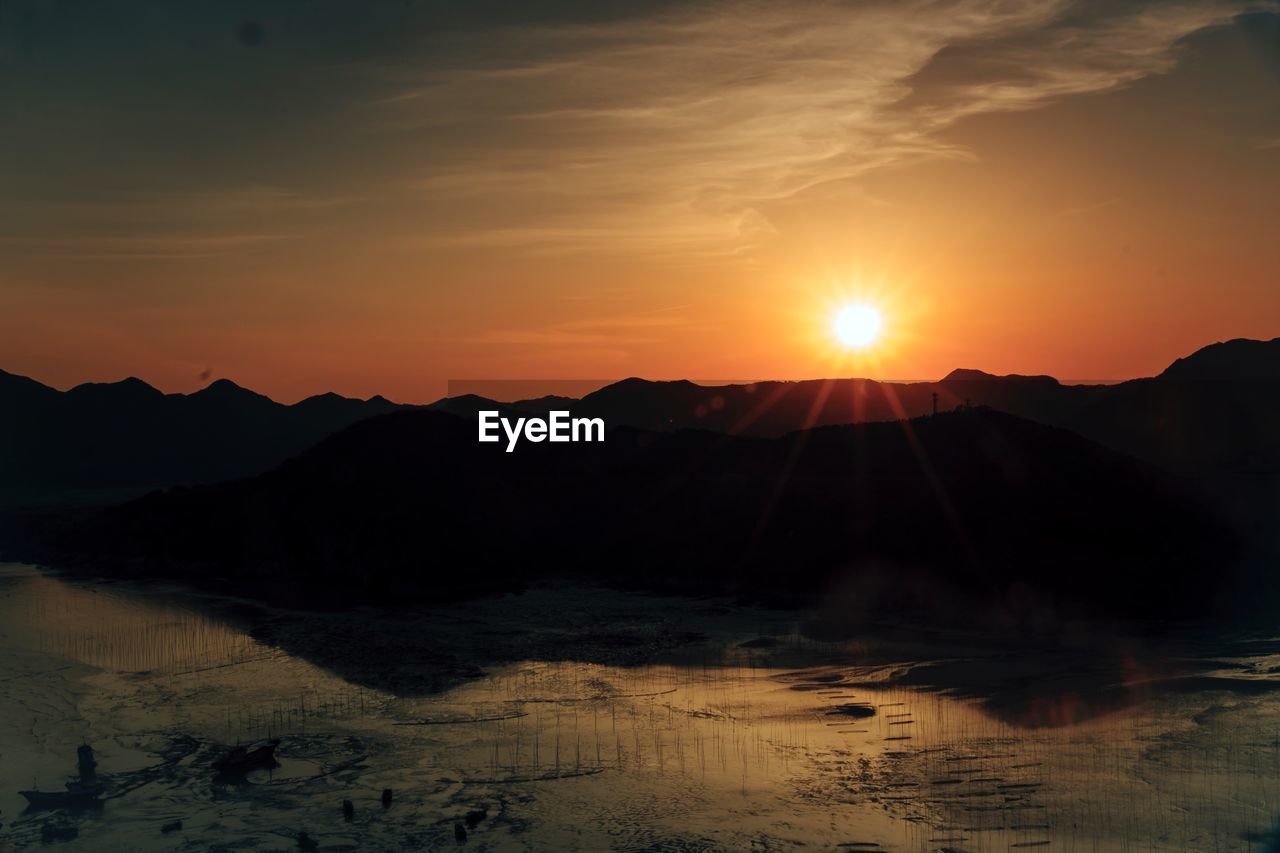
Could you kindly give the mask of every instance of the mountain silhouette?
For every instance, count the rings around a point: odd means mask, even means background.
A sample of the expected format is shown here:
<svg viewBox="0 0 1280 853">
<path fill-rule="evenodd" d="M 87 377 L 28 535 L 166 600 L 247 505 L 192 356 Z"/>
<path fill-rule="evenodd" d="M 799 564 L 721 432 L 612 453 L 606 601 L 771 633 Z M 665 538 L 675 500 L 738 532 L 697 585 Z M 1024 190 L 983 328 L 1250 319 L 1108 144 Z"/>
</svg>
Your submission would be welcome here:
<svg viewBox="0 0 1280 853">
<path fill-rule="evenodd" d="M 1266 601 L 1258 554 L 1278 551 L 1273 520 L 1280 511 L 1280 409 L 1275 372 L 1279 340 L 1216 343 L 1176 362 L 1158 376 L 1111 385 L 1065 385 L 1052 378 L 957 369 L 938 382 L 896 383 L 849 379 L 714 386 L 627 378 L 573 401 L 559 396 L 501 404 L 471 394 L 416 408 L 323 393 L 288 407 L 222 379 L 191 395 L 164 394 L 138 380 L 83 385 L 62 393 L 24 377 L 0 373 L 0 398 L 15 415 L 0 424 L 0 467 L 8 482 L 43 487 L 176 486 L 115 507 L 7 520 L 4 557 L 227 584 L 269 597 L 306 591 L 344 601 L 459 596 L 513 588 L 558 572 L 651 587 L 742 592 L 775 601 L 814 597 L 854 579 L 880 578 L 859 596 L 892 607 L 941 602 L 1006 601 L 1018 591 L 1130 614 L 1193 613 L 1213 608 L 1203 578 L 1224 596 L 1252 582 Z M 610 428 L 603 444 L 522 444 L 516 452 L 476 441 L 474 416 L 487 408 L 512 418 L 557 409 L 604 419 Z"/>
<path fill-rule="evenodd" d="M 427 406 L 428 409 L 475 419 L 480 411 L 497 411 L 502 417 L 515 418 L 533 415 L 545 416 L 552 409 L 569 410 L 578 402 L 573 398 L 550 396 L 535 399 L 512 402 L 498 402 L 475 394 L 466 394 L 453 397 L 446 397 Z"/>
<path fill-rule="evenodd" d="M 1058 380 L 1050 376 L 1044 375 L 1036 375 L 1032 376 L 1016 374 L 1010 374 L 1001 376 L 992 374 L 976 369 L 957 369 L 950 372 L 942 381 L 947 382 L 970 381 L 996 381 L 1000 380 L 1012 382 L 1035 382 L 1055 385 L 1059 384 Z"/>
<path fill-rule="evenodd" d="M 285 406 L 223 378 L 192 394 L 165 394 L 135 377 L 112 383 L 85 383 L 62 393 L 29 378 L 0 372 L 0 469 L 0 503 L 36 498 L 49 499 L 80 490 L 125 490 L 238 478 L 268 469 L 354 421 L 400 408 L 379 396 L 366 401 L 325 394 Z"/>
<path fill-rule="evenodd" d="M 604 417 L 606 423 L 658 430 L 697 428 L 748 436 L 776 437 L 799 429 L 860 422 L 893 421 L 932 413 L 935 392 L 940 412 L 967 406 L 985 406 L 1048 423 L 1064 419 L 1103 389 L 1084 386 L 1063 386 L 1048 377 L 1016 381 L 960 370 L 940 382 L 897 383 L 863 379 L 834 379 L 791 382 L 767 381 L 741 385 L 705 386 L 686 381 L 655 382 L 634 378 L 618 382 L 587 395 L 572 407 L 575 415 Z"/>
<path fill-rule="evenodd" d="M 862 379 L 836 379 L 706 386 L 686 381 L 650 381 L 630 377 L 587 395 L 570 406 L 575 415 L 604 418 L 608 425 L 663 431 L 693 428 L 746 436 L 773 437 L 817 426 L 900 420 L 931 414 L 935 405 L 942 412 L 970 406 L 983 406 L 1063 428 L 1184 475 L 1203 476 L 1244 466 L 1269 477 L 1280 465 L 1280 339 L 1269 341 L 1237 340 L 1210 346 L 1175 362 L 1158 376 L 1110 385 L 1065 385 L 1050 376 L 997 376 L 975 369 L 957 369 L 938 382 L 897 383 Z M 473 397 L 466 406 L 435 405 L 459 414 L 501 405 Z"/>
<path fill-rule="evenodd" d="M 264 596 L 328 596 L 343 602 L 462 596 L 507 589 L 561 573 L 664 589 L 737 592 L 774 601 L 811 601 L 850 580 L 879 579 L 859 595 L 860 607 L 961 607 L 963 602 L 1026 602 L 1042 596 L 1121 613 L 1201 615 L 1214 605 L 1201 580 L 1209 570 L 1224 573 L 1235 552 L 1230 534 L 1180 480 L 1067 432 L 986 408 L 907 421 L 826 427 L 770 439 L 728 436 L 702 430 L 656 433 L 621 426 L 597 444 L 525 444 L 514 454 L 476 440 L 474 422 L 437 410 L 396 412 L 358 422 L 268 473 L 238 482 L 167 490 L 63 524 L 23 556 L 62 566 L 86 565 L 96 571 L 177 576 Z"/>
<path fill-rule="evenodd" d="M 1066 385 L 1049 376 L 996 375 L 973 369 L 956 369 L 938 382 L 895 383 L 861 379 L 842 379 L 705 386 L 686 381 L 656 382 L 632 378 L 602 388 L 571 405 L 575 416 L 602 416 L 608 424 L 660 431 L 695 428 L 742 436 L 773 437 L 817 426 L 891 421 L 972 406 L 984 406 L 1069 430 L 1101 444 L 1194 480 L 1234 523 L 1242 537 L 1264 554 L 1280 554 L 1280 530 L 1273 520 L 1280 516 L 1280 338 L 1267 341 L 1239 339 L 1211 345 L 1176 361 L 1158 376 L 1107 385 Z M 482 401 L 472 401 L 471 409 L 486 408 Z"/>
<path fill-rule="evenodd" d="M 496 410 L 508 418 L 566 408 L 579 416 L 602 417 L 607 424 L 663 432 L 691 428 L 744 436 L 773 437 L 818 426 L 898 420 L 981 405 L 1050 425 L 1063 426 L 1107 446 L 1196 478 L 1239 481 L 1250 497 L 1280 480 L 1280 340 L 1258 341 L 1240 339 L 1211 345 L 1173 363 L 1158 376 L 1111 385 L 1066 385 L 1049 376 L 995 375 L 974 369 L 956 369 L 938 382 L 895 383 L 858 378 L 705 386 L 686 381 L 655 382 L 631 377 L 575 400 L 558 396 L 502 404 L 474 395 L 441 399 L 429 408 L 471 417 L 481 410 Z M 286 406 L 222 378 L 194 394 L 165 394 L 133 377 L 114 383 L 86 383 L 63 393 L 28 378 L 0 371 L 0 409 L 9 415 L 0 422 L 0 506 L 38 497 L 50 500 L 78 490 L 130 490 L 233 479 L 264 471 L 357 420 L 402 408 L 380 396 L 363 401 L 326 393 Z"/>
<path fill-rule="evenodd" d="M 1238 339 L 1209 345 L 1189 356 L 1175 360 L 1159 377 L 1165 379 L 1252 380 L 1280 381 L 1280 337 L 1269 341 Z"/>
<path fill-rule="evenodd" d="M 1280 338 L 1269 341 L 1237 340 L 1212 345 L 1176 362 L 1158 376 L 1119 384 L 1058 423 L 1108 446 L 1194 479 L 1231 516 L 1242 535 L 1266 554 L 1280 555 L 1280 471 Z"/>
</svg>

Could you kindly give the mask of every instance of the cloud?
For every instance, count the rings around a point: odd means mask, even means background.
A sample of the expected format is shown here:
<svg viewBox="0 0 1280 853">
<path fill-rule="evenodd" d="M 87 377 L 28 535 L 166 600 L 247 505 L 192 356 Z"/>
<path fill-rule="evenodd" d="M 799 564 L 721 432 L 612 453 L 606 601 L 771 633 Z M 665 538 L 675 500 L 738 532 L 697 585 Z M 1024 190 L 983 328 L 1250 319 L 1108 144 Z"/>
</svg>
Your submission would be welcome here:
<svg viewBox="0 0 1280 853">
<path fill-rule="evenodd" d="M 95 260 L 190 259 L 208 258 L 236 254 L 294 238 L 287 234 L 253 234 L 183 235 L 139 235 L 116 237 L 85 237 L 51 238 L 13 237 L 0 238 L 0 244 L 16 245 L 37 256 Z"/>
<path fill-rule="evenodd" d="M 22 216 L 9 223 L 0 241 L 14 252 L 31 257 L 77 258 L 101 260 L 202 259 L 243 253 L 282 242 L 302 239 L 308 233 L 305 224 L 330 218 L 337 210 L 362 202 L 358 196 L 319 195 L 270 186 L 231 186 L 217 189 L 166 190 L 134 189 L 97 193 L 85 198 L 56 198 L 31 202 L 22 208 Z"/>
<path fill-rule="evenodd" d="M 768 208 L 819 186 L 853 182 L 879 168 L 974 154 L 947 140 L 945 131 L 969 116 L 1038 108 L 1062 98 L 1111 90 L 1173 67 L 1181 38 L 1230 19 L 1246 4 L 1214 0 L 1145 4 L 962 0 L 948 3 L 916 2 L 697 3 L 645 20 L 491 30 L 475 37 L 474 51 L 453 41 L 448 63 L 423 68 L 397 67 L 393 76 L 404 88 L 373 105 L 373 126 L 431 151 L 412 185 L 429 203 L 451 211 L 454 223 L 440 222 L 418 237 L 427 246 L 502 246 L 530 252 L 608 252 L 722 256 L 763 243 L 774 234 Z"/>
<path fill-rule="evenodd" d="M 664 339 L 661 333 L 677 328 L 688 328 L 689 320 L 680 312 L 685 306 L 670 306 L 662 308 L 635 313 L 588 317 L 559 323 L 539 329 L 497 329 L 484 331 L 478 338 L 467 339 L 469 343 L 508 345 L 563 346 L 604 345 L 612 346 L 661 343 Z"/>
<path fill-rule="evenodd" d="M 223 236 L 245 233 L 379 241 L 424 252 L 498 249 L 520 254 L 600 253 L 688 263 L 748 262 L 777 235 L 776 207 L 814 192 L 866 199 L 858 180 L 884 168 L 978 156 L 951 139 L 949 131 L 970 116 L 1034 109 L 1067 97 L 1109 91 L 1173 67 L 1185 36 L 1231 19 L 1248 6 L 1243 0 L 1177 0 L 1147 4 L 1112 0 L 721 0 L 486 2 L 372 0 L 358 12 L 337 0 L 281 0 L 267 17 L 246 2 L 207 5 L 138 0 L 109 10 L 81 3 L 54 15 L 28 0 L 1 10 L 0 49 L 12 66 L 0 82 L 0 107 L 16 118 L 0 142 L 0 180 L 11 203 L 0 208 L 0 232 L 32 239 L 187 240 L 177 254 L 202 258 Z M 120 256 L 156 250 L 86 243 L 81 253 Z M 260 26 L 258 43 L 248 50 L 242 36 L 246 20 Z"/>
</svg>

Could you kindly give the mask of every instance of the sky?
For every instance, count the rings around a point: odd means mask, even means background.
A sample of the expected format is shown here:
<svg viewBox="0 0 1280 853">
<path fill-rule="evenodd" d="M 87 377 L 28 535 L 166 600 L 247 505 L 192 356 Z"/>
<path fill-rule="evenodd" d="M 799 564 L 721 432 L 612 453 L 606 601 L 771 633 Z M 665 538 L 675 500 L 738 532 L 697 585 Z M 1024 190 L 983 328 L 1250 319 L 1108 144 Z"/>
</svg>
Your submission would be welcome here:
<svg viewBox="0 0 1280 853">
<path fill-rule="evenodd" d="M 0 368 L 62 387 L 135 375 L 167 391 L 191 391 L 223 376 L 287 402 L 324 391 L 418 402 L 438 398 L 452 379 L 939 377 L 957 367 L 1101 380 L 1155 374 L 1176 358 L 1219 339 L 1280 336 L 1280 4 L 1216 0 L 1142 3 L 991 0 L 738 2 L 585 0 L 277 0 L 268 4 L 222 0 L 6 0 L 0 17 Z M 835 313 L 851 303 L 872 305 L 883 315 L 882 337 L 866 349 L 841 349 L 831 330 Z"/>
</svg>

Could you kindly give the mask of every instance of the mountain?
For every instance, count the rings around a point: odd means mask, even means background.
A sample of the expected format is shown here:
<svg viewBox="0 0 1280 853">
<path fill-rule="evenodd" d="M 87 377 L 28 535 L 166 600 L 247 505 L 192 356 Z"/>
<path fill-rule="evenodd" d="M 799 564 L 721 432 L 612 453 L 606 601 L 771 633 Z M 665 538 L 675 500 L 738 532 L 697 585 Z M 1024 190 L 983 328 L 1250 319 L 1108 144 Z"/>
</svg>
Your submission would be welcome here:
<svg viewBox="0 0 1280 853">
<path fill-rule="evenodd" d="M 602 417 L 607 424 L 659 431 L 693 428 L 744 436 L 773 437 L 816 426 L 900 420 L 930 414 L 935 406 L 942 412 L 970 406 L 985 406 L 1050 425 L 1066 427 L 1098 442 L 1181 473 L 1197 477 L 1226 470 L 1280 471 L 1280 339 L 1269 341 L 1235 340 L 1210 346 L 1176 361 L 1158 376 L 1111 385 L 1065 385 L 1050 376 L 994 375 L 975 369 L 957 369 L 938 382 L 895 383 L 863 379 L 837 379 L 707 386 L 681 381 L 621 380 L 563 406 L 578 416 Z M 458 415 L 499 406 L 480 397 L 446 407 Z"/>
<path fill-rule="evenodd" d="M 502 404 L 472 395 L 439 400 L 432 409 L 469 417 L 489 408 L 511 418 L 566 408 L 578 416 L 601 417 L 609 425 L 664 432 L 693 428 L 746 437 L 777 438 L 797 430 L 830 425 L 894 421 L 969 407 L 988 407 L 1049 425 L 1065 427 L 1085 437 L 1207 484 L 1252 528 L 1263 528 L 1280 510 L 1280 341 L 1236 340 L 1213 344 L 1173 363 L 1158 376 L 1107 386 L 1066 385 L 1049 376 L 995 375 L 974 369 L 958 369 L 936 382 L 898 383 L 858 378 L 705 386 L 686 381 L 656 382 L 630 377 L 575 400 L 558 396 Z M 364 402 L 325 393 L 287 407 L 223 379 L 192 395 L 164 394 L 137 379 L 82 385 L 63 393 L 22 376 L 0 373 L 0 483 L 0 506 L 92 489 L 117 496 L 144 488 L 232 479 L 264 471 L 348 424 L 401 407 L 378 396 Z"/>
<path fill-rule="evenodd" d="M 746 436 L 777 437 L 798 429 L 858 422 L 890 421 L 930 414 L 936 401 L 939 412 L 966 406 L 985 406 L 1048 423 L 1058 422 L 1106 390 L 1099 386 L 1064 386 L 1049 377 L 995 377 L 975 371 L 957 371 L 940 382 L 896 383 L 862 379 L 834 379 L 791 382 L 767 381 L 743 385 L 703 386 L 686 381 L 652 382 L 632 377 L 586 395 L 571 408 L 575 415 L 605 418 L 606 423 L 655 430 L 698 428 Z"/>
<path fill-rule="evenodd" d="M 1105 445 L 1195 479 L 1225 510 L 1245 536 L 1273 555 L 1280 554 L 1280 437 L 1280 339 L 1268 341 L 1236 340 L 1210 345 L 1185 358 L 1178 359 L 1157 377 L 1134 380 L 1110 387 L 1088 405 L 1058 423 Z"/>
<path fill-rule="evenodd" d="M 973 381 L 987 382 L 996 381 L 1019 382 L 1028 382 L 1055 385 L 1060 384 L 1057 379 L 1046 375 L 1037 375 L 1031 376 L 1018 374 L 994 375 L 977 369 L 957 369 L 950 372 L 942 381 L 946 382 Z"/>
<path fill-rule="evenodd" d="M 514 452 L 476 441 L 473 421 L 438 411 L 400 411 L 358 422 L 268 473 L 243 481 L 163 491 L 67 524 L 15 556 L 61 565 L 216 582 L 248 595 L 326 595 L 344 601 L 470 595 L 561 574 L 669 589 L 735 591 L 773 601 L 813 601 L 854 584 L 853 608 L 1011 608 L 1024 611 L 1049 598 L 1127 614 L 1203 613 L 1214 605 L 1201 586 L 1205 571 L 1224 574 L 1235 553 L 1231 537 L 1181 481 L 1065 431 L 983 408 L 902 422 L 826 427 L 770 439 L 734 437 L 698 430 L 663 433 L 613 427 L 602 444 L 523 444 Z"/>
<path fill-rule="evenodd" d="M 520 403 L 506 403 L 494 401 L 474 394 L 466 394 L 453 397 L 445 397 L 425 407 L 432 410 L 468 418 L 477 418 L 480 411 L 498 411 L 502 417 L 513 418 L 529 414 L 529 410 L 523 409 Z"/>
<path fill-rule="evenodd" d="M 1163 379 L 1175 379 L 1275 381 L 1280 379 L 1280 337 L 1269 341 L 1239 339 L 1211 344 L 1184 358 L 1177 359 L 1159 376 Z"/>
<path fill-rule="evenodd" d="M 607 424 L 659 431 L 695 428 L 742 436 L 773 437 L 816 426 L 889 421 L 926 415 L 936 406 L 941 413 L 969 406 L 984 406 L 1069 430 L 1111 448 L 1194 480 L 1223 507 L 1247 538 L 1272 554 L 1280 550 L 1280 424 L 1280 339 L 1265 341 L 1239 339 L 1211 345 L 1173 363 L 1158 376 L 1110 385 L 1065 385 L 1048 376 L 996 375 L 973 369 L 957 369 L 938 382 L 897 383 L 860 379 L 842 379 L 705 386 L 686 381 L 656 382 L 632 378 L 609 385 L 568 406 L 576 416 L 602 417 Z M 491 401 L 473 401 L 469 409 L 496 407 Z"/>
<path fill-rule="evenodd" d="M 222 378 L 192 394 L 165 394 L 135 377 L 112 383 L 84 383 L 63 393 L 28 378 L 0 371 L 0 480 L 0 503 L 48 500 L 91 490 L 119 491 L 244 477 L 267 469 L 355 421 L 401 408 L 380 397 L 362 401 L 326 394 L 286 406 Z"/>
</svg>

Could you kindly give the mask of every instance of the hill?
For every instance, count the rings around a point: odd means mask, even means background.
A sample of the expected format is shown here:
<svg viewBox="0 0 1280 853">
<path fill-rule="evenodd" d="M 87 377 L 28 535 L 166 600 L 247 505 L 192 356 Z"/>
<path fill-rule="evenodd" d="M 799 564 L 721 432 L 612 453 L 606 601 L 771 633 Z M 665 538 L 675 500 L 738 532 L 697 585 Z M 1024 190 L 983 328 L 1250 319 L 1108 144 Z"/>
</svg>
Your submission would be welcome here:
<svg viewBox="0 0 1280 853">
<path fill-rule="evenodd" d="M 705 386 L 686 381 L 656 382 L 632 377 L 593 392 L 571 406 L 575 415 L 605 418 L 606 423 L 656 431 L 704 429 L 733 435 L 775 437 L 816 426 L 891 421 L 971 406 L 985 406 L 1045 424 L 1064 427 L 1098 443 L 1200 481 L 1230 505 L 1250 529 L 1259 530 L 1280 514 L 1280 339 L 1268 341 L 1237 340 L 1211 345 L 1176 361 L 1158 376 L 1110 385 L 1065 385 L 1048 376 L 998 376 L 972 369 L 957 369 L 938 382 L 897 383 L 860 379 L 840 379 Z M 479 399 L 457 411 L 497 406 Z"/>
<path fill-rule="evenodd" d="M 0 481 L 0 505 L 54 500 L 95 490 L 123 491 L 243 477 L 266 470 L 355 421 L 401 408 L 379 396 L 364 402 L 327 393 L 286 406 L 221 378 L 191 395 L 164 393 L 133 377 L 116 383 L 87 383 L 62 392 L 28 378 L 0 372 Z"/>
<path fill-rule="evenodd" d="M 1164 379 L 1238 380 L 1280 380 L 1280 337 L 1269 341 L 1236 339 L 1207 346 L 1184 358 L 1177 359 L 1159 376 Z"/>
<path fill-rule="evenodd" d="M 1268 555 L 1280 554 L 1280 435 L 1280 339 L 1265 341 L 1238 340 L 1212 345 L 1174 363 L 1157 377 L 1130 381 L 1112 387 L 1058 423 L 1103 444 L 1194 479 L 1225 511 L 1244 537 Z"/>
<path fill-rule="evenodd" d="M 1201 578 L 1230 564 L 1235 552 L 1229 535 L 1177 479 L 1066 432 L 989 410 L 973 410 L 904 422 L 829 427 L 768 439 L 730 437 L 700 430 L 658 434 L 627 428 L 611 429 L 604 444 L 524 444 L 515 454 L 475 440 L 474 422 L 436 411 L 399 412 L 359 422 L 269 473 L 240 482 L 159 492 L 60 529 L 24 557 L 126 573 L 174 575 L 271 598 L 289 592 L 354 601 L 459 596 L 505 589 L 559 573 L 667 589 L 739 592 L 772 601 L 816 601 L 854 583 L 853 607 L 1029 607 L 1032 601 L 1073 601 L 1089 608 L 1128 613 L 1203 613 L 1215 605 L 1203 593 Z"/>
<path fill-rule="evenodd" d="M 502 404 L 471 395 L 433 403 L 430 409 L 466 417 L 492 407 L 511 417 L 565 407 L 578 416 L 602 417 L 609 426 L 665 436 L 686 428 L 740 438 L 782 439 L 797 431 L 831 425 L 886 424 L 939 411 L 987 407 L 1058 427 L 1191 480 L 1214 503 L 1260 562 L 1280 548 L 1280 393 L 1275 367 L 1280 361 L 1280 339 L 1269 341 L 1236 340 L 1212 345 L 1175 362 L 1158 376 L 1107 386 L 1071 386 L 1045 376 L 998 376 L 971 369 L 956 370 L 938 382 L 894 383 L 855 379 L 773 382 L 708 387 L 685 381 L 653 382 L 635 378 L 612 384 L 576 401 L 557 397 Z M 378 397 L 363 402 L 325 393 L 287 407 L 223 379 L 192 395 L 164 394 L 136 379 L 80 386 L 63 393 L 24 377 L 0 372 L 0 406 L 9 416 L 0 421 L 0 507 L 61 500 L 93 489 L 97 503 L 117 502 L 151 488 L 233 480 L 266 471 L 347 426 L 374 415 L 404 408 Z M 11 536 L 30 519 L 5 520 L 3 536 Z M 451 475 L 464 480 L 463 468 Z"/>
<path fill-rule="evenodd" d="M 1100 386 L 1064 386 L 1049 377 L 997 377 L 977 371 L 957 370 L 939 382 L 899 383 L 862 379 L 832 379 L 791 382 L 769 381 L 739 385 L 705 386 L 686 381 L 655 382 L 634 378 L 615 383 L 583 397 L 573 407 L 574 414 L 604 418 L 607 423 L 656 430 L 697 428 L 748 436 L 775 437 L 800 429 L 859 422 L 891 421 L 931 414 L 935 406 L 943 412 L 967 406 L 985 406 L 1050 424 L 1064 419 L 1107 390 Z"/>
</svg>

